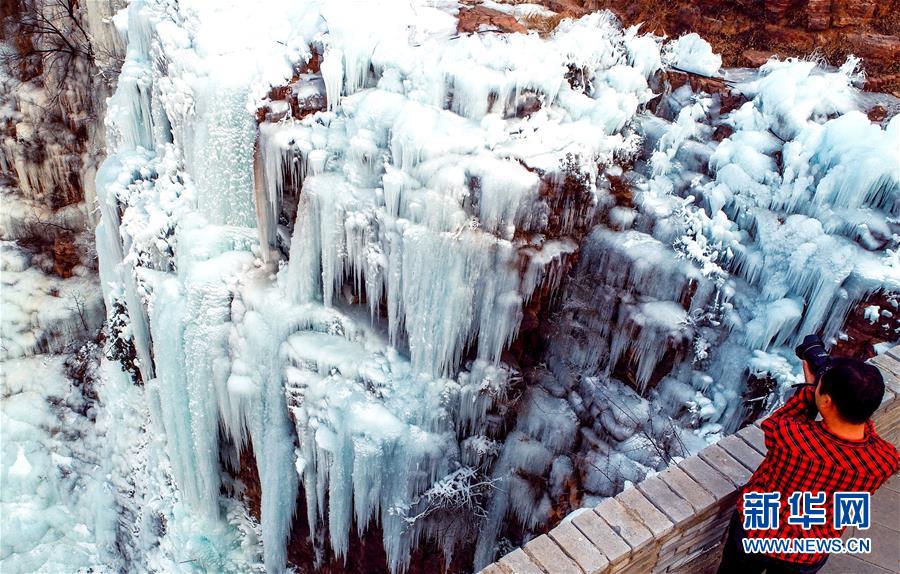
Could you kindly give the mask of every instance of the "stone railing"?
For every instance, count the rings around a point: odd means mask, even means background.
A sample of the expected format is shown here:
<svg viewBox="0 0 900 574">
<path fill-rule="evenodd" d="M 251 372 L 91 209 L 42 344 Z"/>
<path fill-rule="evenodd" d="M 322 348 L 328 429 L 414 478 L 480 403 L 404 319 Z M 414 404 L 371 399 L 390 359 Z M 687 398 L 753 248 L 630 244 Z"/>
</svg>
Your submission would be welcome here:
<svg viewBox="0 0 900 574">
<path fill-rule="evenodd" d="M 762 431 L 757 423 L 744 428 L 629 489 L 566 521 L 482 570 L 480 574 L 625 574 L 666 573 L 703 574 L 716 570 L 730 517 L 734 509 L 739 491 L 762 460 L 766 450 Z M 871 360 L 883 373 L 887 389 L 883 403 L 873 418 L 878 434 L 900 447 L 900 345 Z"/>
</svg>

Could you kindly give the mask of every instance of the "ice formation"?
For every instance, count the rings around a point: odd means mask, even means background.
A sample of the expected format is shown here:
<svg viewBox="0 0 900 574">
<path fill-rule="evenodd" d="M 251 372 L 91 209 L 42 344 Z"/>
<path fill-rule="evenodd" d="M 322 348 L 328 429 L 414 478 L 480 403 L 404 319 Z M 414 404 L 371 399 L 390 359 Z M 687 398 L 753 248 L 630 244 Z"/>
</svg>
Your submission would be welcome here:
<svg viewBox="0 0 900 574">
<path fill-rule="evenodd" d="M 299 11 L 279 45 L 296 48 L 273 54 L 270 46 L 256 46 L 264 61 L 302 62 L 311 43 L 322 54 L 321 79 L 307 84 L 324 89 L 328 108 L 302 120 L 263 124 L 254 150 L 255 133 L 245 128 L 260 84 L 284 82 L 292 68 L 234 70 L 231 54 L 208 35 L 215 14 L 165 13 L 161 4 L 135 2 L 129 9 L 128 56 L 108 120 L 119 149 L 98 175 L 102 219 L 97 236 L 108 307 L 122 300 L 130 319 L 141 374 L 157 403 L 174 475 L 184 498 L 206 517 L 219 515 L 218 424 L 224 426 L 239 450 L 252 444 L 262 487 L 262 532 L 267 566 L 280 570 L 294 514 L 289 504 L 302 482 L 311 532 L 325 520 L 330 550 L 339 558 L 346 552 L 351 526 L 362 532 L 374 518 L 380 524 L 391 570 L 405 570 L 413 542 L 436 530 L 436 514 L 426 508 L 431 490 L 468 468 L 459 451 L 460 439 L 481 437 L 490 400 L 479 395 L 489 376 L 503 393 L 510 373 L 499 361 L 519 330 L 524 306 L 539 288 L 559 286 L 562 260 L 577 247 L 569 234 L 577 223 L 570 212 L 551 223 L 548 202 L 541 200 L 542 178 L 554 178 L 566 153 L 610 163 L 616 153 L 633 153 L 637 136 L 620 131 L 651 94 L 646 79 L 654 64 L 639 72 L 628 65 L 630 41 L 604 14 L 564 24 L 556 34 L 559 50 L 544 51 L 545 41 L 535 36 L 454 36 L 454 15 L 429 7 L 402 8 L 393 26 L 414 25 L 412 36 L 363 33 L 365 18 L 328 5 L 321 12 L 327 28 L 310 12 Z M 602 102 L 572 88 L 563 78 L 569 62 L 577 63 Z M 191 77 L 189 48 L 207 58 L 200 78 Z M 517 118 L 517 109 L 529 102 L 543 107 L 528 119 Z M 448 561 L 462 536 L 442 541 Z M 347 305 L 359 302 L 369 308 L 362 318 Z M 524 53 L 544 54 L 538 63 L 521 58 Z M 278 220 L 289 204 L 294 221 Z"/>
<path fill-rule="evenodd" d="M 159 550 L 137 543 L 133 559 L 165 568 L 256 569 L 259 547 L 267 572 L 286 569 L 290 541 L 303 532 L 316 564 L 350 559 L 352 539 L 379 532 L 390 571 L 405 572 L 413 550 L 430 543 L 450 562 L 473 551 L 475 569 L 494 560 L 501 539 L 541 532 L 578 489 L 581 505 L 596 502 L 736 427 L 745 413 L 741 393 L 748 374 L 790 385 L 797 368 L 787 348 L 808 331 L 838 337 L 848 311 L 872 294 L 900 291 L 900 163 L 883 160 L 900 147 L 900 119 L 878 126 L 859 111 L 853 60 L 838 70 L 822 70 L 809 61 L 771 61 L 752 75 L 730 81 L 742 104 L 730 110 L 724 96 L 667 88 L 665 67 L 717 76 L 722 60 L 696 34 L 669 41 L 620 27 L 608 12 L 563 20 L 551 34 L 456 34 L 457 3 L 268 2 L 265 9 L 237 1 L 134 0 L 116 20 L 128 49 L 106 120 L 111 153 L 97 174 L 99 267 L 109 324 L 122 349 L 124 373 L 111 366 L 109 402 L 119 402 L 153 431 L 153 439 L 122 430 L 121 440 L 146 441 L 143 476 L 176 499 L 142 510 L 143 482 L 128 510 L 143 524 L 163 515 L 168 531 Z M 259 525 L 241 512 L 241 483 L 258 477 Z M 22 474 L 31 459 L 4 450 L 4 466 Z"/>
<path fill-rule="evenodd" d="M 715 53 L 709 43 L 695 33 L 689 33 L 668 44 L 662 58 L 666 63 L 678 69 L 704 76 L 717 76 L 722 65 L 722 57 Z"/>
<path fill-rule="evenodd" d="M 0 554 L 4 569 L 12 572 L 67 571 L 102 563 L 114 564 L 115 525 L 117 518 L 112 496 L 105 492 L 100 474 L 104 469 L 94 445 L 81 443 L 57 435 L 90 433 L 91 422 L 79 412 L 84 406 L 83 399 L 69 389 L 69 382 L 63 374 L 63 357 L 50 360 L 40 357 L 29 357 L 3 361 L 4 397 L 0 415 L 3 427 L 2 472 L 3 491 L 0 500 L 4 521 L 4 534 Z M 43 396 L 56 394 L 61 405 L 53 409 Z"/>
</svg>

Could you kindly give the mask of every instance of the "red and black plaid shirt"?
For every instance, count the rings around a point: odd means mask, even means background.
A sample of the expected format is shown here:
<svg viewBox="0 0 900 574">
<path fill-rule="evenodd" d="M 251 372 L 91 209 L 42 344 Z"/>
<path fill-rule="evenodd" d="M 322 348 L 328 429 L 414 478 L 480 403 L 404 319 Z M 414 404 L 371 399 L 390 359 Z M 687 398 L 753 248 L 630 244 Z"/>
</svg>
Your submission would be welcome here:
<svg viewBox="0 0 900 574">
<path fill-rule="evenodd" d="M 803 386 L 779 409 L 761 423 L 768 454 L 750 479 L 743 492 L 781 492 L 778 529 L 768 530 L 747 530 L 747 538 L 832 538 L 841 536 L 841 531 L 833 528 L 833 493 L 841 491 L 873 492 L 898 469 L 900 462 L 896 448 L 877 435 L 871 420 L 866 423 L 864 440 L 850 441 L 830 433 L 821 421 L 815 421 L 814 386 Z M 789 497 L 795 491 L 826 492 L 826 523 L 805 530 L 798 524 L 787 524 L 790 513 Z M 771 557 L 795 563 L 814 564 L 824 559 L 826 554 L 770 554 Z M 744 504 L 742 495 L 738 501 L 738 508 L 742 521 L 744 516 Z"/>
</svg>

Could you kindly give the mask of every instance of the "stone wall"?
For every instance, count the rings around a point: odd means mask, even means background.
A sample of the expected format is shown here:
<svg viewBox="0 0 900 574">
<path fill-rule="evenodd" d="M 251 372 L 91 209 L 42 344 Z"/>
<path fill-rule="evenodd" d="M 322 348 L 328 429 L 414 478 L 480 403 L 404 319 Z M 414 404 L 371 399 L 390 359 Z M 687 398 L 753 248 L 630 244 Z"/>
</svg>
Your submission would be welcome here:
<svg viewBox="0 0 900 574">
<path fill-rule="evenodd" d="M 563 523 L 485 568 L 480 574 L 622 574 L 667 573 L 704 574 L 716 570 L 729 521 L 740 490 L 763 459 L 765 450 L 763 434 L 758 422 L 745 428 L 654 476 Z M 878 434 L 900 447 L 900 344 L 886 353 L 869 360 L 883 372 L 887 389 L 881 408 L 873 418 Z"/>
</svg>

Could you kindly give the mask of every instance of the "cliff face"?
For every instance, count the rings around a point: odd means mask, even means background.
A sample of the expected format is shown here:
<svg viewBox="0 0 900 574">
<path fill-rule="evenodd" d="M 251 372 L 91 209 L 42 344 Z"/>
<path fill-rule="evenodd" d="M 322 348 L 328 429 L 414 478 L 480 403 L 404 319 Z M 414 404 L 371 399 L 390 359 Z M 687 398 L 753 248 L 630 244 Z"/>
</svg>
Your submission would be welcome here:
<svg viewBox="0 0 900 574">
<path fill-rule="evenodd" d="M 74 0 L 6 0 L 0 3 L 0 373 L 2 437 L 0 444 L 0 513 L 4 517 L 0 556 L 0 572 L 28 572 L 125 571 L 124 552 L 116 538 L 135 523 L 119 504 L 118 494 L 132 489 L 127 478 L 132 473 L 115 469 L 112 434 L 106 434 L 110 414 L 127 410 L 106 402 L 109 380 L 101 382 L 103 339 L 98 333 L 105 317 L 93 240 L 91 215 L 95 172 L 103 154 L 103 102 L 111 87 L 98 74 L 97 57 L 107 53 L 110 26 L 102 21 L 114 3 Z M 130 416 L 133 428 L 141 425 L 139 418 Z"/>
<path fill-rule="evenodd" d="M 840 65 L 849 54 L 862 57 L 867 76 L 866 90 L 900 94 L 900 5 L 897 1 L 849 0 L 746 0 L 723 2 L 710 0 L 665 2 L 618 0 L 547 0 L 541 3 L 558 12 L 568 12 L 576 15 L 604 8 L 612 9 L 627 25 L 643 23 L 642 31 L 676 36 L 691 32 L 698 33 L 711 43 L 715 51 L 721 53 L 725 67 L 760 66 L 770 55 L 803 57 L 813 53 L 821 54 L 830 64 Z"/>
<path fill-rule="evenodd" d="M 117 519 L 114 548 L 133 570 L 173 571 L 188 563 L 218 572 L 281 571 L 287 564 L 330 572 L 454 572 L 489 563 L 498 549 L 541 532 L 575 508 L 591 505 L 722 435 L 761 406 L 797 377 L 790 346 L 809 331 L 854 338 L 897 336 L 900 180 L 879 157 L 898 143 L 900 119 L 873 124 L 859 109 L 853 66 L 825 72 L 808 62 L 772 62 L 737 84 L 680 70 L 719 70 L 721 60 L 699 36 L 669 41 L 623 29 L 605 12 L 568 20 L 601 4 L 546 2 L 553 12 L 527 6 L 354 6 L 272 3 L 266 11 L 241 0 L 134 0 L 119 20 L 128 50 L 106 120 L 111 151 L 96 176 L 100 215 L 96 240 L 111 350 L 98 386 L 112 450 Z M 5 159 L 32 199 L 52 212 L 86 209 L 99 108 L 60 107 L 45 115 L 29 112 L 20 97 L 11 108 Z M 729 65 L 751 63 L 776 27 L 812 35 L 868 29 L 865 22 L 795 16 L 807 8 L 790 5 L 774 16 L 762 3 L 635 5 L 620 3 L 623 18 L 671 36 L 697 30 L 711 37 Z M 17 82 L 39 92 L 51 72 L 27 61 Z M 54 137 L 69 143 L 44 156 L 25 153 Z M 743 388 L 749 371 L 760 389 Z"/>
<path fill-rule="evenodd" d="M 4 3 L 0 14 L 0 42 L 5 46 L 1 57 L 3 93 L 2 125 L 0 129 L 0 162 L 3 172 L 25 197 L 52 211 L 94 199 L 94 181 L 96 169 L 103 157 L 105 144 L 103 119 L 106 97 L 112 93 L 122 44 L 109 22 L 114 3 L 87 2 L 81 3 L 70 0 L 17 0 Z"/>
<path fill-rule="evenodd" d="M 900 120 L 874 125 L 859 108 L 853 62 L 828 72 L 807 61 L 774 61 L 734 82 L 687 74 L 683 70 L 716 74 L 723 62 L 697 34 L 669 40 L 624 29 L 606 11 L 574 19 L 533 5 L 356 7 L 352 13 L 328 2 L 319 15 L 307 4 L 285 3 L 274 16 L 241 3 L 137 0 L 128 7 L 128 55 L 108 117 L 115 150 L 97 177 L 102 219 L 96 232 L 107 305 L 124 316 L 136 360 L 182 503 L 205 527 L 167 513 L 173 545 L 202 532 L 208 564 L 231 562 L 234 544 L 259 549 L 253 538 L 225 524 L 223 491 L 247 502 L 260 531 L 265 568 L 322 565 L 331 572 L 432 570 L 438 555 L 456 570 L 490 563 L 499 547 L 542 532 L 573 508 L 592 505 L 734 428 L 749 411 L 741 397 L 750 371 L 773 397 L 797 378 L 791 345 L 809 331 L 836 338 L 853 305 L 900 287 L 893 261 L 900 182 L 878 156 L 896 143 Z M 228 536 L 209 537 L 206 524 L 222 524 Z"/>
<path fill-rule="evenodd" d="M 111 92 L 115 71 L 109 66 L 121 44 L 107 20 L 113 4 L 67 0 L 15 0 L 0 4 L 0 193 L 3 205 L 0 220 L 0 237 L 10 259 L 4 262 L 4 312 L 2 357 L 11 359 L 41 353 L 65 351 L 93 336 L 103 317 L 102 302 L 96 285 L 97 263 L 91 236 L 95 173 L 104 153 L 104 100 Z"/>
</svg>

